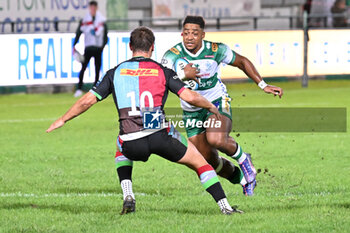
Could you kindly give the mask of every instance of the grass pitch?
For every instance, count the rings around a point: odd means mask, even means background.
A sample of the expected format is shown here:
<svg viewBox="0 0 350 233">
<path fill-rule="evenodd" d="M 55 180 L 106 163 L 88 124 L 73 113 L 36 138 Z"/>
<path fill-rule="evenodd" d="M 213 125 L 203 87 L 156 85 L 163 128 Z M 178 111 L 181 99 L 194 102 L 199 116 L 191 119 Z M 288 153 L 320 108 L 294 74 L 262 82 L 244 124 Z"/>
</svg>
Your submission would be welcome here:
<svg viewBox="0 0 350 233">
<path fill-rule="evenodd" d="M 347 232 L 350 228 L 350 142 L 349 125 L 346 133 L 240 133 L 239 138 L 232 134 L 247 152 L 251 152 L 256 168 L 261 170 L 257 177 L 258 183 L 255 196 L 250 198 L 244 197 L 240 186 L 231 184 L 224 179 L 220 179 L 231 204 L 238 204 L 246 213 L 242 215 L 222 216 L 216 204 L 202 188 L 196 174 L 183 166 L 171 163 L 153 155 L 147 163 L 134 162 L 133 183 L 137 201 L 135 214 L 123 216 L 119 215 L 122 205 L 122 196 L 114 166 L 115 140 L 118 132 L 117 115 L 111 97 L 95 106 L 83 115 L 66 124 L 63 128 L 46 135 L 45 130 L 53 120 L 65 112 L 75 101 L 71 94 L 57 95 L 0 95 L 0 232 Z M 278 83 L 285 91 L 285 95 L 281 100 L 264 93 L 252 83 L 236 84 L 228 85 L 233 107 L 347 107 L 348 123 L 350 118 L 350 81 L 311 81 L 308 89 L 302 89 L 299 82 L 286 82 Z M 167 106 L 172 108 L 180 105 L 175 95 L 170 95 Z"/>
</svg>

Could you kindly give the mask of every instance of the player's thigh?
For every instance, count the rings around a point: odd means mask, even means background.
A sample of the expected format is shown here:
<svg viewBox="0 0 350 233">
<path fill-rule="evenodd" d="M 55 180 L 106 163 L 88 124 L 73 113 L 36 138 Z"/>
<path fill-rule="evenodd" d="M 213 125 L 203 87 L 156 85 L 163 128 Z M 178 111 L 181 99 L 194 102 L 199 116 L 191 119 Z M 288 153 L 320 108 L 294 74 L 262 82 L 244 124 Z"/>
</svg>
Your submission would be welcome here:
<svg viewBox="0 0 350 233">
<path fill-rule="evenodd" d="M 172 131 L 165 129 L 164 129 L 152 134 L 149 138 L 149 144 L 151 153 L 154 153 L 170 161 L 175 162 L 179 161 L 185 154 L 187 149 L 187 140 L 177 131 L 173 129 L 172 130 Z"/>
<path fill-rule="evenodd" d="M 204 158 L 193 144 L 189 141 L 188 140 L 188 144 L 187 149 L 185 154 L 178 162 L 178 163 L 186 165 L 191 168 L 195 170 L 197 170 L 201 167 L 208 164 L 208 163 Z"/>
<path fill-rule="evenodd" d="M 194 136 L 202 134 L 204 131 L 205 133 L 205 129 L 203 126 L 199 128 L 197 122 L 201 122 L 202 123 L 206 120 L 208 112 L 208 110 L 206 109 L 202 109 L 197 111 L 192 112 L 188 111 L 183 111 L 183 121 L 185 122 L 186 128 L 186 133 L 188 138 L 190 138 Z"/>
<path fill-rule="evenodd" d="M 215 127 L 219 125 L 216 125 L 215 123 L 214 127 L 210 127 L 206 129 L 206 138 L 210 145 L 214 145 L 227 141 L 228 138 L 231 130 L 232 128 L 232 122 L 230 118 L 225 115 L 222 115 L 220 122 L 221 121 L 220 127 Z M 216 116 L 212 115 L 211 115 L 207 118 L 210 120 L 215 120 L 217 119 Z"/>
<path fill-rule="evenodd" d="M 229 97 L 222 97 L 212 102 L 218 109 L 221 115 L 221 121 L 220 119 L 221 124 L 211 124 L 209 125 L 211 126 L 206 129 L 206 132 L 212 133 L 213 132 L 223 133 L 228 135 L 232 129 L 232 113 L 230 99 Z M 214 122 L 216 123 L 218 119 L 216 117 L 214 114 L 209 112 L 206 119 L 207 120 L 211 121 L 209 122 Z"/>
<path fill-rule="evenodd" d="M 147 137 L 129 141 L 124 141 L 120 146 L 119 151 L 120 149 L 124 156 L 125 156 L 129 159 L 135 161 L 142 161 L 146 162 L 151 154 L 148 142 Z"/>
<path fill-rule="evenodd" d="M 172 128 L 168 130 L 162 130 L 156 133 L 149 137 L 149 143 L 151 147 L 151 152 L 156 154 L 164 158 L 173 162 L 177 162 L 186 165 L 191 168 L 195 170 L 204 165 L 208 164 L 201 154 L 191 142 L 187 140 L 176 130 Z"/>
<path fill-rule="evenodd" d="M 208 142 L 206 137 L 206 133 L 202 133 L 200 134 L 199 134 L 189 138 L 189 140 L 197 149 L 201 154 L 208 162 L 210 164 L 215 167 L 217 166 L 219 162 L 218 153 L 216 149 L 211 146 Z"/>
</svg>

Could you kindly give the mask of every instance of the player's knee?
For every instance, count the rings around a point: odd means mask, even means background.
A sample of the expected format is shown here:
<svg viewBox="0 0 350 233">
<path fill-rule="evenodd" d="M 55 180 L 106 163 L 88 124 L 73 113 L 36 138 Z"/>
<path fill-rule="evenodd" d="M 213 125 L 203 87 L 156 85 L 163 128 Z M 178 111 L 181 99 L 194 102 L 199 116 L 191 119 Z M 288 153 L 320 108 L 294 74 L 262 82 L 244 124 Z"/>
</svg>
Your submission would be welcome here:
<svg viewBox="0 0 350 233">
<path fill-rule="evenodd" d="M 218 156 L 211 156 L 207 158 L 206 157 L 206 161 L 213 167 L 216 168 L 219 164 L 219 160 Z"/>
<path fill-rule="evenodd" d="M 198 150 L 193 145 L 189 140 L 188 145 L 185 155 L 177 162 L 183 164 L 184 164 L 194 169 L 196 169 L 201 166 L 205 165 L 207 163 Z"/>
<path fill-rule="evenodd" d="M 213 136 L 215 135 L 211 136 L 207 137 L 207 138 L 209 145 L 215 148 L 224 148 L 226 143 L 227 143 L 227 137 L 223 136 Z"/>
</svg>

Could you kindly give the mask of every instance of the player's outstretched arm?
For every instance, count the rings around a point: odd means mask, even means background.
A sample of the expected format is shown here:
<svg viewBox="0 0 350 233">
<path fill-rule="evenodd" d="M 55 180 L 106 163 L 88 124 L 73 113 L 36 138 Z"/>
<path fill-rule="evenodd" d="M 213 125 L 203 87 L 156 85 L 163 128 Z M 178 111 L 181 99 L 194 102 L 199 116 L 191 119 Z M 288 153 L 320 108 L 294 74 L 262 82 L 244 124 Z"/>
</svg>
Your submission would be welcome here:
<svg viewBox="0 0 350 233">
<path fill-rule="evenodd" d="M 46 131 L 48 133 L 58 128 L 62 127 L 65 123 L 66 122 L 78 116 L 87 110 L 93 105 L 97 102 L 96 96 L 92 93 L 88 92 L 77 101 L 63 116 L 58 119 L 53 123 L 51 125 Z"/>
<path fill-rule="evenodd" d="M 190 104 L 198 107 L 207 109 L 214 114 L 217 118 L 217 119 L 221 119 L 221 116 L 217 108 L 210 102 L 202 96 L 196 92 L 186 88 L 179 96 L 180 98 Z"/>
<path fill-rule="evenodd" d="M 275 94 L 274 95 L 274 96 L 278 95 L 281 99 L 283 92 L 282 88 L 270 85 L 267 85 L 263 80 L 258 72 L 255 67 L 249 59 L 236 53 L 236 57 L 234 61 L 231 65 L 239 68 L 262 89 L 267 93 Z"/>
</svg>

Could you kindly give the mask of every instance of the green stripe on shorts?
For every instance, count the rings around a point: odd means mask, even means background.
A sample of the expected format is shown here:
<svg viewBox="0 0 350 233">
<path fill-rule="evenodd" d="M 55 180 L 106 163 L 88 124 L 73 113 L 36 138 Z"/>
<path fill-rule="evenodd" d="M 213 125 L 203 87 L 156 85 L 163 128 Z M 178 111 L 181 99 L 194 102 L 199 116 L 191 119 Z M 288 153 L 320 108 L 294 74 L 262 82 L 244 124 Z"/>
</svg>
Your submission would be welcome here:
<svg viewBox="0 0 350 233">
<path fill-rule="evenodd" d="M 185 145 L 187 147 L 188 147 L 188 143 L 186 137 L 181 134 L 180 133 L 181 137 L 181 143 Z"/>
</svg>

